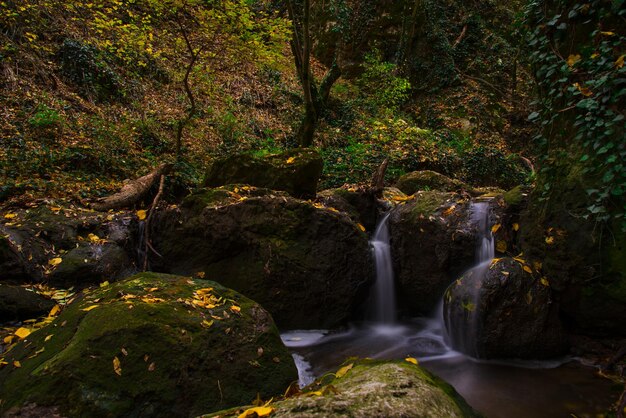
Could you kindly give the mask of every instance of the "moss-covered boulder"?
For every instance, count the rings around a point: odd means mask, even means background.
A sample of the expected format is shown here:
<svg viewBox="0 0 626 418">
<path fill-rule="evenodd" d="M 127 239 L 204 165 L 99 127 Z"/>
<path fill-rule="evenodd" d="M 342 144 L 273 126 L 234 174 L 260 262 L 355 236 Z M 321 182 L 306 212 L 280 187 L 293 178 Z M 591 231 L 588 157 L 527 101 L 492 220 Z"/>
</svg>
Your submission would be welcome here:
<svg viewBox="0 0 626 418">
<path fill-rule="evenodd" d="M 333 209 L 288 197 L 271 194 L 257 196 L 250 190 L 230 191 L 224 199 L 215 199 L 216 194 L 225 193 L 223 189 L 201 189 L 185 200 L 181 206 L 169 209 L 155 218 L 158 229 L 153 235 L 153 245 L 162 257 L 152 257 L 152 267 L 160 271 L 182 274 L 200 274 L 238 291 L 260 303 L 270 312 L 280 327 L 291 329 L 314 328 L 330 328 L 347 321 L 366 296 L 373 277 L 373 263 L 366 233 L 345 214 Z M 204 207 L 198 202 L 207 202 Z"/>
<path fill-rule="evenodd" d="M 322 384 L 308 386 L 304 393 L 267 405 L 272 410 L 271 417 L 360 417 L 367 418 L 390 417 L 457 418 L 479 416 L 450 385 L 418 366 L 406 361 L 383 361 L 361 360 L 347 364 L 337 372 L 337 377 L 324 379 Z M 206 416 L 236 417 L 250 407 L 243 407 Z"/>
<path fill-rule="evenodd" d="M 0 284 L 0 322 L 3 322 L 36 318 L 48 313 L 56 303 L 54 301 L 27 289 L 23 287 Z"/>
<path fill-rule="evenodd" d="M 56 206 L 51 203 L 32 208 L 16 210 L 10 213 L 5 213 L 0 219 L 0 280 L 23 282 L 49 280 L 56 285 L 73 286 L 81 287 L 98 281 L 111 280 L 121 277 L 134 266 L 135 241 L 134 236 L 137 230 L 137 219 L 134 214 L 121 212 L 114 214 L 102 214 L 70 205 L 64 206 Z"/>
<path fill-rule="evenodd" d="M 598 222 L 588 213 L 589 199 L 588 190 L 595 188 L 584 167 L 576 160 L 562 169 L 560 177 L 552 179 L 550 200 L 543 200 L 539 189 L 531 193 L 528 206 L 521 214 L 520 228 L 522 251 L 529 257 L 542 261 L 544 273 L 550 280 L 551 286 L 558 295 L 562 316 L 568 328 L 575 333 L 599 336 L 626 336 L 626 280 L 626 235 L 618 221 L 612 223 Z"/>
<path fill-rule="evenodd" d="M 361 187 L 340 187 L 342 188 L 329 189 L 318 193 L 316 200 L 325 206 L 334 208 L 347 214 L 354 221 L 363 225 L 369 231 L 373 231 L 382 208 L 373 192 L 369 189 Z"/>
<path fill-rule="evenodd" d="M 415 171 L 404 175 L 399 178 L 396 183 L 396 187 L 406 194 L 411 195 L 419 191 L 432 191 L 453 192 L 462 189 L 467 190 L 471 188 L 458 180 L 450 178 L 434 171 L 426 170 L 421 171 Z"/>
<path fill-rule="evenodd" d="M 540 266 L 534 265 L 521 258 L 501 258 L 471 269 L 449 287 L 444 298 L 444 310 L 448 334 L 455 349 L 479 358 L 550 358 L 564 354 L 567 349 L 565 334 L 558 316 L 558 308 L 551 290 L 549 281 L 536 269 Z"/>
<path fill-rule="evenodd" d="M 312 149 L 292 149 L 282 153 L 265 156 L 257 156 L 251 153 L 236 154 L 216 159 L 210 165 L 203 182 L 204 187 L 214 187 L 238 183 L 248 184 L 253 186 L 285 191 L 296 197 L 315 197 L 318 181 L 322 172 L 323 162 L 319 153 Z"/>
<path fill-rule="evenodd" d="M 469 200 L 457 194 L 434 191 L 416 193 L 413 199 L 409 200 L 393 209 L 390 220 L 392 254 L 400 304 L 410 315 L 429 315 L 436 306 L 448 285 L 473 264 L 476 244 L 475 225 L 471 224 L 469 213 Z"/>
<path fill-rule="evenodd" d="M 280 393 L 298 376 L 292 358 L 282 343 L 271 317 L 262 307 L 244 296 L 213 282 L 185 277 L 144 273 L 82 295 L 70 305 L 49 325 L 32 333 L 2 357 L 9 364 L 0 370 L 0 412 L 14 411 L 31 404 L 57 409 L 65 416 L 84 416 L 101 417 L 122 416 L 189 417 L 252 401 L 258 392 L 265 399 Z"/>
<path fill-rule="evenodd" d="M 75 248 L 62 255 L 60 264 L 56 265 L 48 275 L 48 282 L 56 286 L 66 287 L 77 286 L 84 287 L 85 285 L 116 280 L 127 276 L 133 273 L 132 263 L 125 251 L 114 243 L 82 243 Z"/>
</svg>

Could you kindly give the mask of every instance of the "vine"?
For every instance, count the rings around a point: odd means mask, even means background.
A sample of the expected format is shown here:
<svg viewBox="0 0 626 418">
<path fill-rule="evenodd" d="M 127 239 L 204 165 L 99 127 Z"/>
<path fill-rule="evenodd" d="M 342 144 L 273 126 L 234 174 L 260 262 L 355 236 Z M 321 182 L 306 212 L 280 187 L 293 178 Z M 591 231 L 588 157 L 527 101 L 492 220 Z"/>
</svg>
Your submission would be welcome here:
<svg viewBox="0 0 626 418">
<path fill-rule="evenodd" d="M 548 199 L 563 174 L 559 167 L 570 164 L 582 167 L 589 204 L 581 217 L 607 222 L 618 221 L 626 232 L 626 203 L 624 197 L 626 190 L 626 168 L 625 113 L 624 104 L 626 96 L 625 33 L 626 10 L 623 0 L 601 0 L 581 1 L 554 0 L 530 2 L 525 13 L 528 44 L 532 51 L 530 55 L 539 92 L 539 99 L 535 102 L 536 110 L 528 117 L 540 127 L 540 133 L 536 138 L 544 151 L 540 179 L 544 199 Z"/>
</svg>

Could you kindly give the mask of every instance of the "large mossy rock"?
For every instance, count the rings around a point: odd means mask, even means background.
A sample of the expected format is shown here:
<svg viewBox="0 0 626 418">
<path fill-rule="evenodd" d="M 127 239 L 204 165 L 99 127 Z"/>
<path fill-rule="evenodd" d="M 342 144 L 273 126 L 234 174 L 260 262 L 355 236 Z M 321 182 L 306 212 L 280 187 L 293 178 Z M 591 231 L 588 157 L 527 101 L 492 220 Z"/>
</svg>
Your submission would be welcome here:
<svg viewBox="0 0 626 418">
<path fill-rule="evenodd" d="M 27 289 L 23 287 L 0 284 L 0 322 L 32 319 L 46 314 L 56 305 L 54 301 Z"/>
<path fill-rule="evenodd" d="M 447 330 L 454 348 L 478 358 L 507 358 L 538 359 L 555 357 L 564 354 L 567 349 L 565 334 L 558 316 L 558 308 L 551 290 L 549 281 L 544 277 L 531 264 L 520 258 L 501 258 L 471 269 L 449 287 L 444 298 L 445 304 L 444 308 Z"/>
<path fill-rule="evenodd" d="M 53 323 L 29 335 L 3 357 L 10 364 L 0 370 L 0 410 L 16 412 L 30 404 L 57 409 L 65 416 L 112 417 L 117 416 L 189 417 L 252 401 L 258 392 L 265 399 L 280 393 L 298 376 L 293 361 L 282 342 L 270 315 L 258 304 L 243 296 L 214 282 L 152 273 L 144 273 L 82 295 L 64 310 Z M 21 367 L 14 367 L 15 361 L 20 361 Z"/>
<path fill-rule="evenodd" d="M 416 193 L 413 199 L 396 207 L 392 212 L 390 217 L 391 249 L 400 303 L 410 315 L 429 315 L 439 302 L 447 286 L 474 263 L 476 243 L 475 227 L 470 221 L 468 200 L 457 194 L 434 191 Z"/>
<path fill-rule="evenodd" d="M 272 417 L 357 417 L 368 418 L 389 417 L 454 418 L 479 416 L 450 385 L 418 366 L 405 361 L 383 361 L 361 360 L 353 364 L 344 376 L 324 380 L 325 386 L 320 388 L 313 385 L 307 388 L 311 393 L 306 393 L 271 404 Z M 245 407 L 208 416 L 236 417 Z"/>
<path fill-rule="evenodd" d="M 217 189 L 202 189 L 187 198 L 180 207 L 169 209 L 160 215 L 155 224 L 160 227 L 153 235 L 153 245 L 162 257 L 153 257 L 153 269 L 179 274 L 200 274 L 238 291 L 260 303 L 270 312 L 279 326 L 288 329 L 317 328 L 330 328 L 346 322 L 365 298 L 373 279 L 373 263 L 367 236 L 348 216 L 335 210 L 248 186 L 230 186 Z"/>
<path fill-rule="evenodd" d="M 432 191 L 453 192 L 462 189 L 470 189 L 470 187 L 458 180 L 450 178 L 434 171 L 426 170 L 421 171 L 415 171 L 404 175 L 399 178 L 396 183 L 396 187 L 406 194 L 411 195 L 419 191 Z"/>
<path fill-rule="evenodd" d="M 137 229 L 136 216 L 129 213 L 104 214 L 69 206 L 42 205 L 34 208 L 17 210 L 9 214 L 10 218 L 0 218 L 0 281 L 16 282 L 20 283 L 46 280 L 55 285 L 82 287 L 107 280 L 111 281 L 128 275 L 134 268 L 133 257 L 129 256 L 134 250 L 135 241 L 133 236 Z"/>
<path fill-rule="evenodd" d="M 322 172 L 323 162 L 319 153 L 312 149 L 292 149 L 282 153 L 259 157 L 251 153 L 237 154 L 214 160 L 207 171 L 203 184 L 206 187 L 216 187 L 231 184 L 241 183 L 276 190 L 286 191 L 293 196 L 310 198 L 315 196 L 318 182 Z"/>
<path fill-rule="evenodd" d="M 531 192 L 528 208 L 521 213 L 520 228 L 522 251 L 529 257 L 542 261 L 544 273 L 550 280 L 551 286 L 558 293 L 562 317 L 569 330 L 575 333 L 605 337 L 626 337 L 626 282 L 626 234 L 617 221 L 610 224 L 598 222 L 590 216 L 587 220 L 589 201 L 588 190 L 595 188 L 585 169 L 576 160 L 565 167 L 558 179 L 553 179 L 550 200 L 543 201 L 539 190 Z"/>
</svg>

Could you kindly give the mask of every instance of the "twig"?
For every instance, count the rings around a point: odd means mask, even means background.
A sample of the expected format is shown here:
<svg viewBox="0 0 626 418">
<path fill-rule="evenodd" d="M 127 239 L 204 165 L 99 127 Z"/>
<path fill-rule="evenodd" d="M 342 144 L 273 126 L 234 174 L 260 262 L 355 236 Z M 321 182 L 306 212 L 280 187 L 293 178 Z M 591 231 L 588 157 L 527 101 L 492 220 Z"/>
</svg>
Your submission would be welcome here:
<svg viewBox="0 0 626 418">
<path fill-rule="evenodd" d="M 220 394 L 220 403 L 224 402 L 223 401 L 223 395 L 219 379 L 218 378 L 217 383 Z"/>
<path fill-rule="evenodd" d="M 453 49 L 455 49 L 461 41 L 462 41 L 466 34 L 468 26 L 466 25 L 464 25 L 460 34 L 455 41 L 452 46 Z"/>
<path fill-rule="evenodd" d="M 626 408 L 626 385 L 624 391 L 622 394 L 619 401 L 618 405 L 618 409 L 616 414 L 616 418 L 624 418 L 625 416 L 624 411 Z"/>
<path fill-rule="evenodd" d="M 147 271 L 148 261 L 148 249 L 150 249 L 159 255 L 154 249 L 151 244 L 149 235 L 150 227 L 150 223 L 152 216 L 161 197 L 163 193 L 164 186 L 165 180 L 165 175 L 161 175 L 160 180 L 159 188 L 157 193 L 150 207 L 149 212 L 144 228 L 144 243 L 145 241 L 143 271 Z"/>
</svg>

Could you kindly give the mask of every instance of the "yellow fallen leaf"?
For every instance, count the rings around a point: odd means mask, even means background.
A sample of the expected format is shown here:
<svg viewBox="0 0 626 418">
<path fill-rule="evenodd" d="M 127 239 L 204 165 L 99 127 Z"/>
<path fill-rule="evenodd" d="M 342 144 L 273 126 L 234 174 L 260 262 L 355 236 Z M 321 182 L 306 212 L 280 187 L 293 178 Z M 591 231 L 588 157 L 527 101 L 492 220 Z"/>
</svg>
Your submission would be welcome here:
<svg viewBox="0 0 626 418">
<path fill-rule="evenodd" d="M 443 216 L 446 217 L 453 213 L 456 207 L 456 205 L 455 205 L 450 206 L 450 207 L 443 211 Z"/>
<path fill-rule="evenodd" d="M 615 33 L 610 31 L 603 31 L 599 33 L 603 34 L 601 35 L 608 36 L 615 36 Z"/>
<path fill-rule="evenodd" d="M 21 364 L 19 360 L 18 362 L 17 360 L 13 362 L 14 367 L 19 368 L 21 368 Z"/>
<path fill-rule="evenodd" d="M 15 335 L 9 335 L 3 339 L 3 343 L 6 344 L 11 344 L 13 340 L 15 337 Z"/>
<path fill-rule="evenodd" d="M 154 371 L 156 367 L 155 362 L 152 362 L 148 367 L 148 371 L 152 372 L 153 371 Z"/>
<path fill-rule="evenodd" d="M 207 320 L 203 320 L 201 324 L 202 326 L 206 328 L 210 328 L 213 325 L 214 321 L 214 320 L 209 321 Z"/>
<path fill-rule="evenodd" d="M 268 417 L 275 409 L 270 406 L 262 406 L 258 407 L 254 407 L 248 409 L 238 416 L 238 418 L 259 417 L 259 418 L 264 417 Z"/>
<path fill-rule="evenodd" d="M 366 230 L 364 226 L 362 224 L 358 223 L 357 222 L 357 226 L 361 231 L 365 232 Z"/>
<path fill-rule="evenodd" d="M 624 67 L 625 61 L 625 59 L 626 55 L 622 54 L 615 62 L 615 67 L 619 69 L 623 67 Z"/>
<path fill-rule="evenodd" d="M 13 219 L 17 217 L 17 214 L 13 213 L 8 213 L 4 215 L 4 218 L 7 219 Z"/>
<path fill-rule="evenodd" d="M 295 160 L 295 157 L 290 157 L 286 160 L 286 164 L 293 164 Z"/>
<path fill-rule="evenodd" d="M 506 252 L 507 248 L 507 244 L 505 241 L 501 240 L 498 240 L 496 244 L 496 250 L 501 253 L 502 253 Z"/>
<path fill-rule="evenodd" d="M 103 288 L 109 286 L 110 282 L 109 284 L 109 281 L 105 281 L 99 284 L 100 289 L 101 288 Z"/>
<path fill-rule="evenodd" d="M 53 336 L 55 334 L 51 334 L 47 336 L 46 336 L 44 340 L 44 342 L 46 342 L 50 340 Z"/>
<path fill-rule="evenodd" d="M 32 332 L 28 329 L 23 327 L 19 327 L 14 333 L 15 335 L 21 339 L 23 339 L 27 337 Z"/>
<path fill-rule="evenodd" d="M 531 268 L 527 265 L 524 265 L 523 268 L 523 270 L 530 274 L 534 273 L 533 272 Z"/>
<path fill-rule="evenodd" d="M 321 391 L 313 391 L 311 392 L 306 392 L 305 395 L 308 396 L 323 396 L 323 392 Z"/>
<path fill-rule="evenodd" d="M 1 368 L 9 364 L 10 363 L 6 362 L 4 358 L 0 358 L 0 368 Z"/>
<path fill-rule="evenodd" d="M 60 207 L 50 207 L 50 210 L 54 212 L 62 211 L 61 210 L 62 208 Z"/>
<path fill-rule="evenodd" d="M 415 365 L 418 365 L 418 360 L 412 357 L 406 357 L 405 360 L 406 361 Z"/>
<path fill-rule="evenodd" d="M 533 264 L 534 269 L 537 270 L 541 270 L 542 268 L 542 263 L 539 261 L 534 261 Z"/>
<path fill-rule="evenodd" d="M 113 360 L 113 368 L 115 373 L 119 376 L 123 375 L 122 374 L 121 364 L 120 361 L 116 355 Z"/>
<path fill-rule="evenodd" d="M 60 264 L 63 261 L 62 258 L 58 257 L 54 258 L 53 258 L 48 261 L 48 264 L 52 266 L 56 266 Z"/>
<path fill-rule="evenodd" d="M 540 280 L 540 283 L 545 286 L 548 287 L 549 287 L 549 282 L 546 277 L 542 277 Z"/>
<path fill-rule="evenodd" d="M 231 311 L 239 313 L 241 310 L 242 309 L 238 306 L 234 305 L 233 304 L 230 308 Z"/>
<path fill-rule="evenodd" d="M 98 307 L 100 305 L 92 305 L 86 308 L 80 309 L 83 311 L 87 312 L 94 309 Z"/>
<path fill-rule="evenodd" d="M 572 67 L 581 60 L 581 56 L 578 54 L 572 54 L 571 56 L 570 54 L 567 60 L 567 64 L 570 68 Z"/>
<path fill-rule="evenodd" d="M 339 369 L 335 374 L 336 378 L 340 378 L 344 376 L 353 366 L 355 364 L 351 363 Z"/>
<path fill-rule="evenodd" d="M 494 224 L 491 229 L 491 232 L 495 234 L 500 228 L 501 226 L 501 224 Z"/>
<path fill-rule="evenodd" d="M 512 226 L 514 231 L 518 231 L 520 227 L 518 223 L 514 223 Z"/>
<path fill-rule="evenodd" d="M 56 304 L 50 311 L 48 315 L 48 317 L 53 317 L 57 315 L 60 311 L 61 309 L 60 305 Z"/>
<path fill-rule="evenodd" d="M 137 216 L 139 221 L 145 220 L 147 216 L 147 214 L 146 210 L 138 210 L 136 213 Z"/>
<path fill-rule="evenodd" d="M 97 243 L 101 241 L 100 237 L 92 233 L 88 234 L 88 239 L 93 243 Z"/>
<path fill-rule="evenodd" d="M 545 242 L 549 245 L 555 244 L 554 243 L 554 237 L 550 236 L 545 238 Z"/>
</svg>

